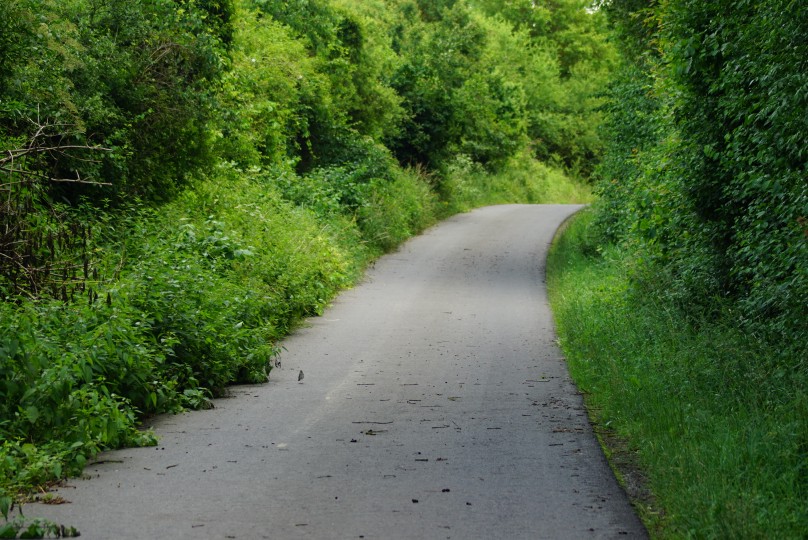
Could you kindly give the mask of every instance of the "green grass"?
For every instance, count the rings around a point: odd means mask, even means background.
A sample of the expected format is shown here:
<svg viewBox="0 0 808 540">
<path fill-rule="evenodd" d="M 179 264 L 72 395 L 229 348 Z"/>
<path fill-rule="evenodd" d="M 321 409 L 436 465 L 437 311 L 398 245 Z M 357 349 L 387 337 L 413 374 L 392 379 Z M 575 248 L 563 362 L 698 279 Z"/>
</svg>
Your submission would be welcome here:
<svg viewBox="0 0 808 540">
<path fill-rule="evenodd" d="M 808 533 L 808 378 L 800 345 L 766 344 L 733 326 L 731 312 L 719 320 L 693 322 L 651 290 L 638 290 L 629 277 L 630 257 L 615 248 L 598 249 L 591 233 L 591 213 L 586 211 L 573 221 L 553 246 L 548 264 L 548 282 L 560 339 L 574 378 L 587 399 L 589 411 L 616 461 L 641 469 L 653 496 L 635 502 L 652 535 L 661 538 L 805 538 Z"/>
</svg>

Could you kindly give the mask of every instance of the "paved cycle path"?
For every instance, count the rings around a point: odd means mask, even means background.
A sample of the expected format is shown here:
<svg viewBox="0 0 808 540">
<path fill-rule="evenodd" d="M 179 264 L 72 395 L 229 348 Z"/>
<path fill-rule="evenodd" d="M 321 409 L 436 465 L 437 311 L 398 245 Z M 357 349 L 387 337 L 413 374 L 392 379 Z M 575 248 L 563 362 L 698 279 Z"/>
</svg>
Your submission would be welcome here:
<svg viewBox="0 0 808 540">
<path fill-rule="evenodd" d="M 153 427 L 161 439 L 158 447 L 107 452 L 85 470 L 87 478 L 72 480 L 57 492 L 71 503 L 56 506 L 26 505 L 26 517 L 42 516 L 79 529 L 82 538 L 261 539 L 487 539 L 643 538 L 647 535 L 610 470 L 589 425 L 582 402 L 557 347 L 544 284 L 544 262 L 554 231 L 579 205 L 508 205 L 485 208 L 449 219 L 379 260 L 359 286 L 342 294 L 326 312 L 283 342 L 282 368 L 273 370 L 267 385 L 233 387 L 232 397 L 215 401 L 215 409 L 158 418 Z"/>
</svg>

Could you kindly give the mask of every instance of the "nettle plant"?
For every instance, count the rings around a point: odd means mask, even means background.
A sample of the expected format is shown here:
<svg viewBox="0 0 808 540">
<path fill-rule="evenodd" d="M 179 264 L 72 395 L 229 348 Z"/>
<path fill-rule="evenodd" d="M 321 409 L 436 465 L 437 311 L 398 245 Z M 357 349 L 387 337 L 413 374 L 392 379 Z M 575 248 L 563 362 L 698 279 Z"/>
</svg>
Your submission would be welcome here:
<svg viewBox="0 0 808 540">
<path fill-rule="evenodd" d="M 75 527 L 62 525 L 43 519 L 36 519 L 28 523 L 23 513 L 21 505 L 18 509 L 20 515 L 10 517 L 15 508 L 15 501 L 9 496 L 0 496 L 0 514 L 5 522 L 0 525 L 0 539 L 31 538 L 68 538 L 79 537 L 80 533 Z"/>
</svg>

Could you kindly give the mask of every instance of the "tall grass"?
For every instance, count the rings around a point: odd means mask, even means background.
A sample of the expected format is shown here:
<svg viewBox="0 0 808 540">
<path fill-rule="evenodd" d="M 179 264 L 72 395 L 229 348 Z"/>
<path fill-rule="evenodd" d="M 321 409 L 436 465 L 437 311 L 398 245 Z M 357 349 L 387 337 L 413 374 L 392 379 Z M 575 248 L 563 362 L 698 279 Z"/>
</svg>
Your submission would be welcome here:
<svg viewBox="0 0 808 540">
<path fill-rule="evenodd" d="M 598 248 L 589 227 L 592 215 L 584 211 L 556 241 L 548 262 L 548 282 L 561 342 L 577 384 L 586 395 L 590 412 L 600 430 L 613 433 L 643 470 L 657 503 L 640 511 L 654 535 L 663 538 L 805 538 L 808 533 L 808 387 L 805 360 L 797 348 L 764 343 L 734 326 L 731 312 L 716 320 L 691 321 L 650 291 L 637 289 L 629 278 L 630 258 L 615 248 Z"/>
<path fill-rule="evenodd" d="M 460 212 L 486 205 L 517 203 L 544 204 L 561 203 L 591 203 L 593 199 L 590 187 L 559 169 L 538 161 L 527 153 L 523 152 L 509 160 L 496 174 L 492 174 L 481 166 L 461 155 L 455 158 L 441 185 L 442 194 L 449 207 L 450 212 Z"/>
</svg>

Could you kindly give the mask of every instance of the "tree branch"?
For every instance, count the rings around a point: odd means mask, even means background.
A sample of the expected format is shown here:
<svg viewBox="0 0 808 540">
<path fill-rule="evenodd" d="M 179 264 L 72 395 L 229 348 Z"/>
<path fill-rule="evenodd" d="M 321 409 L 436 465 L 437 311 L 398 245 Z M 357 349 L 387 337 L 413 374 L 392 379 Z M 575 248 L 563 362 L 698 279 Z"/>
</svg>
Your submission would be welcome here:
<svg viewBox="0 0 808 540">
<path fill-rule="evenodd" d="M 113 185 L 106 182 L 98 182 L 81 178 L 80 172 L 76 171 L 76 178 L 54 178 L 46 174 L 36 171 L 32 171 L 15 165 L 15 161 L 29 155 L 50 154 L 57 154 L 77 160 L 90 163 L 98 163 L 98 160 L 77 156 L 72 154 L 83 151 L 92 152 L 111 152 L 111 149 L 99 146 L 76 144 L 55 144 L 51 141 L 55 139 L 62 140 L 71 135 L 63 130 L 70 124 L 41 122 L 28 118 L 29 122 L 36 128 L 25 147 L 8 149 L 3 152 L 8 155 L 0 158 L 0 171 L 10 174 L 17 174 L 23 177 L 38 178 L 47 181 L 59 183 L 76 183 L 103 186 Z M 58 128 L 59 132 L 55 133 L 48 133 L 50 129 Z M 12 182 L 5 182 L 0 185 L 5 186 Z"/>
</svg>

